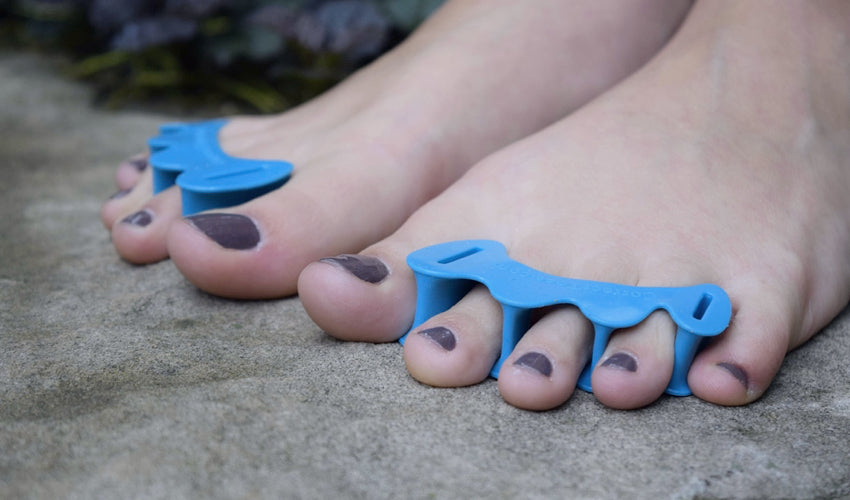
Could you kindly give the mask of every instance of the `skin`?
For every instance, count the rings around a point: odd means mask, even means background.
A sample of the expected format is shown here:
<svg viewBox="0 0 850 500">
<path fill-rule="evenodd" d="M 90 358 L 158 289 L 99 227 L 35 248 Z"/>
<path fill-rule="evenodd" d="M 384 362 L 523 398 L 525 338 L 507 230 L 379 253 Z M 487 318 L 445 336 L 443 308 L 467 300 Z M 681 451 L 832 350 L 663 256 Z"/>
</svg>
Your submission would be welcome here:
<svg viewBox="0 0 850 500">
<path fill-rule="evenodd" d="M 416 287 L 403 259 L 411 250 L 455 239 L 494 239 L 505 243 L 511 257 L 550 274 L 642 286 L 681 286 L 711 281 L 723 287 L 732 299 L 734 315 L 731 326 L 696 357 L 687 380 L 696 397 L 723 405 L 743 405 L 760 398 L 775 376 L 787 352 L 805 342 L 840 312 L 850 298 L 850 151 L 850 68 L 847 63 L 850 5 L 840 2 L 772 2 L 769 13 L 757 3 L 705 2 L 696 4 L 677 36 L 642 70 L 576 113 L 486 158 L 446 191 L 414 213 L 395 234 L 361 252 L 386 264 L 390 274 L 379 284 L 366 284 L 338 266 L 314 262 L 301 275 L 298 292 L 307 312 L 329 334 L 348 340 L 387 341 L 404 334 L 412 320 Z M 404 358 L 412 377 L 434 386 L 462 386 L 482 381 L 498 355 L 501 317 L 498 304 L 479 287 L 446 312 L 425 322 L 404 344 Z M 592 327 L 573 307 L 550 310 L 528 331 L 501 369 L 498 387 L 505 400 L 521 408 L 544 410 L 563 404 L 573 392 L 578 374 L 588 359 Z M 627 409 L 648 405 L 662 394 L 671 373 L 675 326 L 665 312 L 657 312 L 635 327 L 615 333 L 592 378 L 595 398 L 609 407 Z M 550 375 L 516 361 L 528 354 L 545 356 L 551 363 Z M 453 331 L 455 346 L 449 351 L 427 333 L 436 327 Z"/>
<path fill-rule="evenodd" d="M 207 292 L 235 298 L 267 298 L 294 294 L 299 272 L 311 261 L 345 252 L 356 252 L 392 233 L 420 206 L 441 192 L 484 156 L 552 123 L 628 75 L 651 57 L 673 33 L 690 5 L 685 1 L 642 0 L 570 3 L 566 7 L 561 0 L 539 0 L 532 9 L 511 0 L 462 0 L 446 4 L 402 45 L 321 97 L 280 116 L 235 119 L 222 130 L 219 140 L 227 154 L 254 158 L 285 159 L 296 165 L 293 177 L 282 189 L 227 212 L 249 216 L 258 226 L 263 241 L 254 251 L 238 253 L 222 248 L 180 217 L 179 189 L 173 188 L 152 198 L 150 170 L 141 173 L 127 161 L 117 170 L 118 189 L 133 189 L 105 203 L 100 215 L 120 256 L 133 263 L 150 263 L 169 257 L 188 279 Z M 126 222 L 137 211 L 146 211 L 152 220 L 145 226 Z"/>
<path fill-rule="evenodd" d="M 250 298 L 288 295 L 297 289 L 304 307 L 321 328 L 340 339 L 371 342 L 395 340 L 410 328 L 415 302 L 415 283 L 403 259 L 422 246 L 458 239 L 497 239 L 506 245 L 512 258 L 554 275 L 645 286 L 682 286 L 710 281 L 723 287 L 733 300 L 732 326 L 695 359 L 688 383 L 698 397 L 718 404 L 739 405 L 757 400 L 769 386 L 787 352 L 809 339 L 850 300 L 850 160 L 848 42 L 850 6 L 843 2 L 733 3 L 697 2 L 673 39 L 647 64 L 635 72 L 673 33 L 687 7 L 652 9 L 650 3 L 599 7 L 593 15 L 560 12 L 578 4 L 553 1 L 542 10 L 472 1 L 451 3 L 406 43 L 322 98 L 279 117 L 234 120 L 220 139 L 228 153 L 261 158 L 286 158 L 297 165 L 294 177 L 283 189 L 226 212 L 248 215 L 260 228 L 261 245 L 248 251 L 225 250 L 178 216 L 179 194 L 174 189 L 151 198 L 149 174 L 126 164 L 118 168 L 118 186 L 131 192 L 105 203 L 101 216 L 120 254 L 132 262 L 151 262 L 170 256 L 183 274 L 202 289 L 224 296 Z M 410 373 L 423 383 L 451 387 L 481 382 L 498 354 L 500 311 L 484 289 L 475 289 L 451 310 L 428 321 L 404 343 L 404 357 Z M 546 310 L 504 364 L 498 386 L 506 401 L 524 409 L 545 410 L 566 402 L 589 355 L 590 325 L 574 308 Z M 613 408 L 638 408 L 659 398 L 671 373 L 674 325 L 664 313 L 655 313 L 637 327 L 615 333 L 592 381 L 597 400 Z M 337 260 L 317 259 L 360 250 L 372 269 L 386 268 L 385 279 L 363 281 Z M 152 214 L 152 223 L 142 227 L 121 221 L 143 208 Z M 416 333 L 446 330 L 455 338 L 452 350 L 443 347 L 445 336 Z M 549 374 L 540 372 L 541 355 L 551 364 Z M 531 353 L 537 364 L 515 363 Z M 631 77 L 598 95 L 632 71 Z M 529 40 L 519 50 L 514 40 Z"/>
</svg>

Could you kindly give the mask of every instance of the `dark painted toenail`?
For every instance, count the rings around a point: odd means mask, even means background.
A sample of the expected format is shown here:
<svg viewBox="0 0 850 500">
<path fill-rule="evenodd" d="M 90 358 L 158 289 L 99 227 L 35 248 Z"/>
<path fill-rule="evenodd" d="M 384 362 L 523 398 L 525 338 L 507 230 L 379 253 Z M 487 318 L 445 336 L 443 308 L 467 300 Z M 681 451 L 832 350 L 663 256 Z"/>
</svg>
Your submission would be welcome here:
<svg viewBox="0 0 850 500">
<path fill-rule="evenodd" d="M 637 367 L 637 360 L 630 354 L 621 352 L 613 355 L 603 362 L 601 366 L 614 368 L 636 373 Z"/>
<path fill-rule="evenodd" d="M 361 280 L 371 283 L 379 283 L 388 276 L 389 270 L 385 264 L 380 260 L 374 257 L 348 254 L 345 254 L 334 257 L 320 259 L 320 262 L 329 263 L 340 267 L 346 270 Z"/>
<path fill-rule="evenodd" d="M 142 210 L 134 213 L 128 216 L 122 220 L 122 223 L 126 223 L 132 225 L 141 227 L 145 227 L 149 225 L 152 221 L 152 217 L 151 213 L 146 210 Z"/>
<path fill-rule="evenodd" d="M 148 162 L 147 158 L 134 158 L 127 161 L 133 167 L 139 172 L 143 172 L 148 166 Z"/>
<path fill-rule="evenodd" d="M 442 327 L 435 327 L 419 331 L 418 333 L 426 337 L 447 351 L 452 351 L 456 345 L 456 339 L 453 333 L 448 328 Z"/>
<path fill-rule="evenodd" d="M 549 359 L 543 354 L 535 352 L 531 352 L 523 355 L 514 362 L 514 365 L 529 368 L 536 371 L 545 377 L 549 377 L 552 372 L 552 365 Z"/>
<path fill-rule="evenodd" d="M 211 214 L 202 214 L 186 217 L 186 220 L 225 249 L 245 250 L 255 248 L 260 241 L 260 233 L 254 222 L 248 217 L 237 214 L 213 213 Z"/>
<path fill-rule="evenodd" d="M 129 189 L 123 189 L 125 190 L 120 190 L 115 193 L 111 196 L 108 198 L 111 200 L 122 198 L 128 194 L 129 194 L 131 190 Z"/>
<path fill-rule="evenodd" d="M 725 369 L 743 385 L 747 389 L 749 388 L 748 383 L 748 376 L 745 370 L 740 367 L 736 365 L 731 363 L 721 362 L 716 365 Z"/>
</svg>

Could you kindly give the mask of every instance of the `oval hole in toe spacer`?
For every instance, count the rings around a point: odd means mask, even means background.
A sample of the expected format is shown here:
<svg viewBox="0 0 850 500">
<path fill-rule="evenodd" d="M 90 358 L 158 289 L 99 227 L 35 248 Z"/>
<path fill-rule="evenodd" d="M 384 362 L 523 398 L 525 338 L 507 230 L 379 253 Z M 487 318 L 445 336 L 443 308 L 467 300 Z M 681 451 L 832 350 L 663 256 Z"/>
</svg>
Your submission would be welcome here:
<svg viewBox="0 0 850 500">
<path fill-rule="evenodd" d="M 180 186 L 183 216 L 211 209 L 237 205 L 267 193 L 283 185 L 291 176 L 293 165 L 285 161 L 258 160 L 233 157 L 223 152 L 218 141 L 218 133 L 227 120 L 212 120 L 195 123 L 174 123 L 161 126 L 159 135 L 150 139 L 148 143 L 151 153 L 149 161 L 152 167 L 154 180 L 154 193 L 158 193 L 176 184 Z"/>
<path fill-rule="evenodd" d="M 259 162 L 251 160 L 243 161 L 236 159 L 232 164 L 210 168 L 186 171 L 177 178 L 177 184 L 181 190 L 183 215 L 190 215 L 202 211 L 241 204 L 263 195 L 281 186 L 289 179 L 293 166 L 285 162 Z"/>
</svg>

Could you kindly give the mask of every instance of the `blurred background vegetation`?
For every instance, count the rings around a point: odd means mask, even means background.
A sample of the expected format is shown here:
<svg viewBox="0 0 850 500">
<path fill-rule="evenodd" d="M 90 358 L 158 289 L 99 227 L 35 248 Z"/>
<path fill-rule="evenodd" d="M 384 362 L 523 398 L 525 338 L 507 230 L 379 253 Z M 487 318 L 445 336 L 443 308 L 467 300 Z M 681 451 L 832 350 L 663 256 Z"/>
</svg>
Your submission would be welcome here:
<svg viewBox="0 0 850 500">
<path fill-rule="evenodd" d="M 395 45 L 441 4 L 443 0 L 0 0 L 0 43 L 3 47 L 58 52 L 70 57 L 69 74 L 94 85 L 98 104 L 112 108 L 158 104 L 180 108 L 203 107 L 245 112 L 276 112 L 316 95 Z"/>
</svg>

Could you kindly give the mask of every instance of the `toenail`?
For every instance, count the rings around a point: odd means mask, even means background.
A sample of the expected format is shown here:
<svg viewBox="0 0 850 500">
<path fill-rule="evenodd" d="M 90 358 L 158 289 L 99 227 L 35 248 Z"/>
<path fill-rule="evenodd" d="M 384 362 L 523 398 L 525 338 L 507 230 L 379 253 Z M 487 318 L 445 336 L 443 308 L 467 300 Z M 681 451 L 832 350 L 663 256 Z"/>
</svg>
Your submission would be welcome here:
<svg viewBox="0 0 850 500">
<path fill-rule="evenodd" d="M 139 172 L 143 172 L 148 166 L 148 162 L 147 158 L 135 158 L 128 160 L 128 163 Z"/>
<path fill-rule="evenodd" d="M 131 190 L 129 189 L 124 189 L 116 192 L 108 198 L 111 200 L 122 198 L 128 194 L 129 194 Z"/>
<path fill-rule="evenodd" d="M 514 366 L 522 366 L 533 370 L 546 377 L 550 376 L 552 372 L 552 365 L 549 359 L 543 354 L 535 352 L 530 352 L 523 355 L 514 362 Z"/>
<path fill-rule="evenodd" d="M 213 213 L 188 216 L 186 220 L 225 249 L 246 250 L 256 247 L 260 240 L 260 233 L 255 223 L 248 217 L 237 214 Z"/>
<path fill-rule="evenodd" d="M 743 385 L 747 389 L 749 389 L 748 380 L 748 376 L 745 370 L 738 366 L 734 364 L 725 362 L 717 363 L 717 367 L 718 366 L 725 369 Z"/>
<path fill-rule="evenodd" d="M 620 352 L 611 356 L 602 363 L 601 366 L 613 368 L 631 372 L 636 372 L 637 368 L 637 361 L 635 357 L 625 352 Z"/>
<path fill-rule="evenodd" d="M 438 345 L 447 351 L 452 351 L 456 345 L 456 339 L 453 333 L 448 328 L 442 327 L 435 327 L 419 331 L 418 333 L 422 335 Z"/>
<path fill-rule="evenodd" d="M 153 218 L 151 213 L 147 210 L 144 210 L 133 213 L 125 218 L 120 222 L 140 227 L 146 227 L 151 223 Z"/>
<path fill-rule="evenodd" d="M 341 267 L 363 281 L 375 284 L 380 282 L 388 276 L 389 270 L 385 264 L 380 260 L 374 257 L 349 254 L 345 254 L 334 257 L 320 259 L 320 262 L 329 263 Z"/>
</svg>

